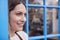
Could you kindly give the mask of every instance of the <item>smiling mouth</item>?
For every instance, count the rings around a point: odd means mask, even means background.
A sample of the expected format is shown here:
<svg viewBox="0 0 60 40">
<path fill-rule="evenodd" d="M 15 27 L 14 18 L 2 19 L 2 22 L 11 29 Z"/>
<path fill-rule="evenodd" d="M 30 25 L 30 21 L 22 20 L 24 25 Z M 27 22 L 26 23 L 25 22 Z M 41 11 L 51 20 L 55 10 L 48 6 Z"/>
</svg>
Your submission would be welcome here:
<svg viewBox="0 0 60 40">
<path fill-rule="evenodd" d="M 24 25 L 22 24 L 18 25 L 22 27 Z"/>
<path fill-rule="evenodd" d="M 18 26 L 23 27 L 24 23 L 18 23 Z"/>
<path fill-rule="evenodd" d="M 18 24 L 17 22 L 18 26 L 23 27 L 25 23 L 26 22 L 18 22 Z"/>
</svg>

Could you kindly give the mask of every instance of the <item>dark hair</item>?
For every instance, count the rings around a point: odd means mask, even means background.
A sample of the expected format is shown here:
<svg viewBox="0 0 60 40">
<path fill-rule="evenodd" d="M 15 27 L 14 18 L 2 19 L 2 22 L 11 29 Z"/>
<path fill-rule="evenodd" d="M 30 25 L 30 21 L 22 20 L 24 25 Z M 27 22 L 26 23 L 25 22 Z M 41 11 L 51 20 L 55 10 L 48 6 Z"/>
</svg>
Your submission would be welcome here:
<svg viewBox="0 0 60 40">
<path fill-rule="evenodd" d="M 14 9 L 16 5 L 23 3 L 24 5 L 24 0 L 8 0 L 8 6 L 9 12 Z"/>
</svg>

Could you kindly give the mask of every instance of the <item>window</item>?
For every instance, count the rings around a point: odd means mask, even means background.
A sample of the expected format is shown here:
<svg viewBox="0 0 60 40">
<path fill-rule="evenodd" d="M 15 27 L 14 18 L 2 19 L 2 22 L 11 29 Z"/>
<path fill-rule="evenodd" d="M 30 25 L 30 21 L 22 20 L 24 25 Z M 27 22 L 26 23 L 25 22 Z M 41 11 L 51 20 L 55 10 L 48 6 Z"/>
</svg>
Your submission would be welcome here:
<svg viewBox="0 0 60 40">
<path fill-rule="evenodd" d="M 27 12 L 26 19 L 27 17 L 26 26 L 26 31 L 29 36 L 29 40 L 48 40 L 55 39 L 53 40 L 57 39 L 55 40 L 60 40 L 60 29 L 59 31 L 60 27 L 60 0 L 25 0 L 26 4 L 26 11 L 27 9 L 26 14 Z M 8 15 L 7 17 L 8 13 L 8 0 L 0 0 L 0 40 L 8 40 Z M 1 4 L 2 4 L 2 5 L 1 6 Z M 34 33 L 34 34 L 33 35 L 33 33 Z"/>
<path fill-rule="evenodd" d="M 29 40 L 53 40 L 51 39 L 56 40 L 60 40 L 60 33 L 59 29 L 60 27 L 59 22 L 60 24 L 59 19 L 60 21 L 60 15 L 59 17 L 60 13 L 59 11 L 60 9 L 60 3 L 59 2 L 60 0 L 26 0 L 27 16 L 26 28 L 26 32 L 27 32 L 29 36 Z"/>
</svg>

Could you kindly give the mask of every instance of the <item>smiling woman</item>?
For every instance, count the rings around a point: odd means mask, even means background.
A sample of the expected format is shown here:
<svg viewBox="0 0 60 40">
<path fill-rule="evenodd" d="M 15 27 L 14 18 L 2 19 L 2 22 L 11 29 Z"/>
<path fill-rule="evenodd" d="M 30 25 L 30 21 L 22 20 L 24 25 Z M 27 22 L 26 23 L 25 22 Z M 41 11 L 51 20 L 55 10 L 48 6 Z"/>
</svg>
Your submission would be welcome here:
<svg viewBox="0 0 60 40">
<path fill-rule="evenodd" d="M 9 39 L 12 40 L 28 40 L 28 36 L 27 35 L 23 30 L 23 25 L 25 24 L 26 18 L 26 10 L 23 0 L 10 0 L 8 1 L 9 13 Z"/>
</svg>

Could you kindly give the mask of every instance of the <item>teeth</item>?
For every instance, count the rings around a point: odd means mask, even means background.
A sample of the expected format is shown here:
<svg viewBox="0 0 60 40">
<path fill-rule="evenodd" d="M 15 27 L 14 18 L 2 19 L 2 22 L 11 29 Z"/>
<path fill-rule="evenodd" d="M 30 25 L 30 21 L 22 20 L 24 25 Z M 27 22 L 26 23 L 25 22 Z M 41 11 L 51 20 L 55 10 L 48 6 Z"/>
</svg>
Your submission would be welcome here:
<svg viewBox="0 0 60 40">
<path fill-rule="evenodd" d="M 17 23 L 20 24 L 25 24 L 23 23 Z"/>
<path fill-rule="evenodd" d="M 23 24 L 18 24 L 21 26 L 23 26 Z"/>
<path fill-rule="evenodd" d="M 24 25 L 24 21 L 23 23 L 21 22 L 16 23 L 20 26 L 23 26 Z"/>
</svg>

